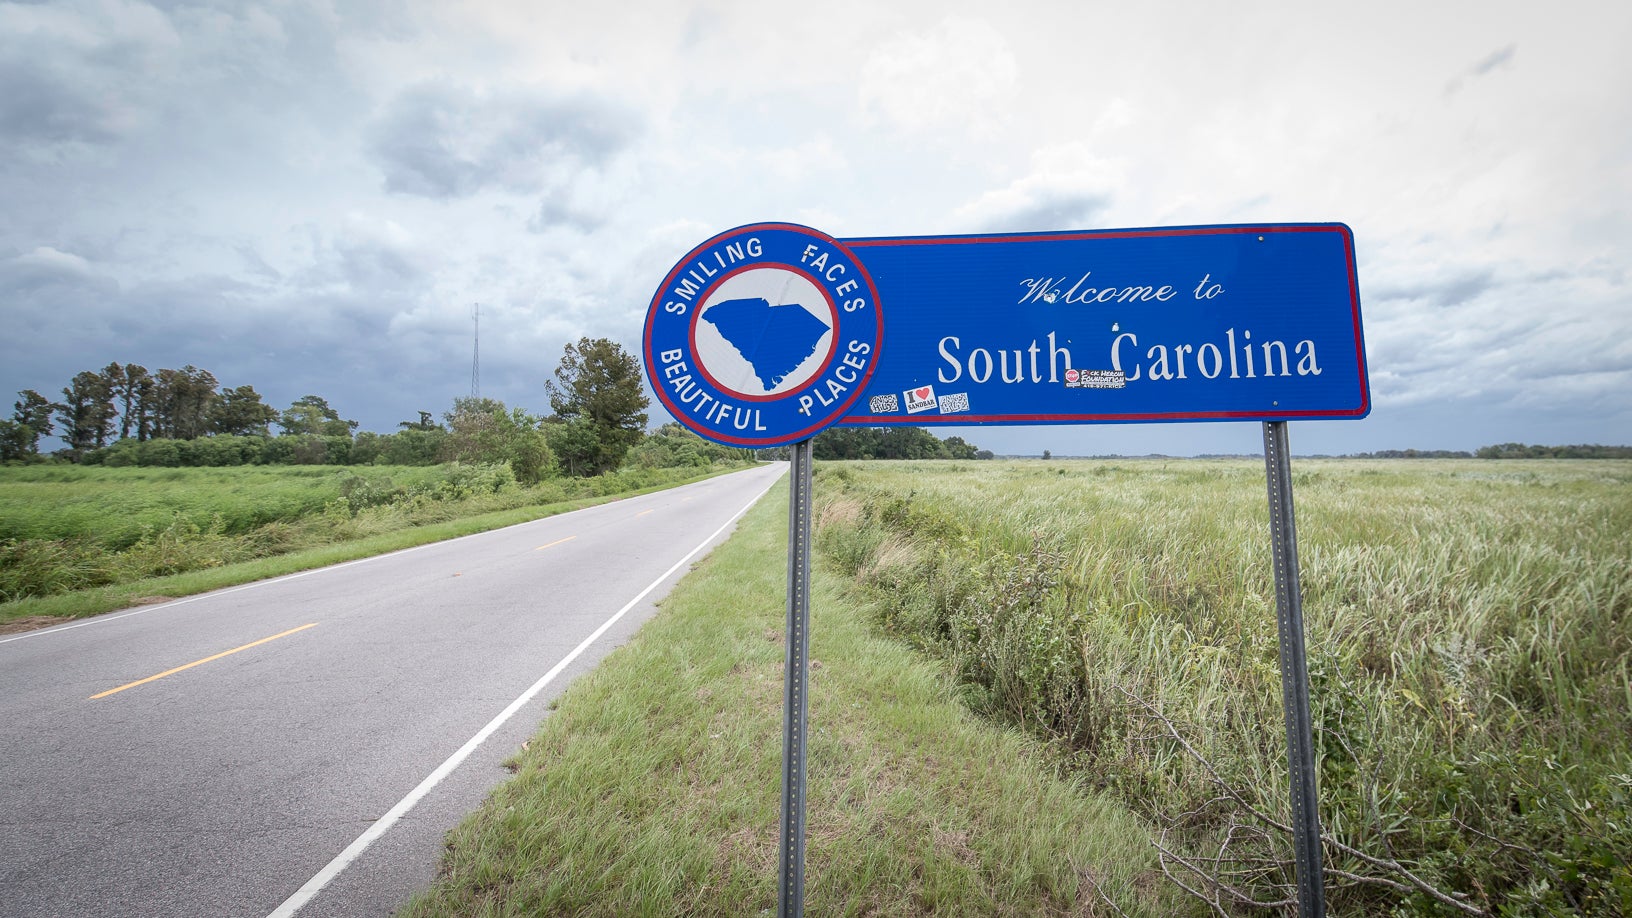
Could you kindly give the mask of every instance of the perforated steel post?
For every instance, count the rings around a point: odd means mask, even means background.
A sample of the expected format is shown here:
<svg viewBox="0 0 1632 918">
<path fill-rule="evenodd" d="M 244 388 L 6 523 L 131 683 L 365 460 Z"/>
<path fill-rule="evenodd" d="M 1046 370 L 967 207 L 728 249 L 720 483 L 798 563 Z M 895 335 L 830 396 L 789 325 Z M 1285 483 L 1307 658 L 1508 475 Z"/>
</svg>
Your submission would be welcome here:
<svg viewBox="0 0 1632 918">
<path fill-rule="evenodd" d="M 1290 771 L 1290 797 L 1299 911 L 1301 918 L 1325 918 L 1322 853 L 1314 767 L 1312 724 L 1292 490 L 1291 466 L 1286 421 L 1263 422 L 1265 455 L 1278 616 L 1279 649 Z"/>
<path fill-rule="evenodd" d="M 798 918 L 803 915 L 805 835 L 806 754 L 811 512 L 813 468 L 812 440 L 797 441 L 791 448 L 786 648 L 783 769 L 781 808 L 782 813 L 778 913 L 779 918 Z"/>
</svg>

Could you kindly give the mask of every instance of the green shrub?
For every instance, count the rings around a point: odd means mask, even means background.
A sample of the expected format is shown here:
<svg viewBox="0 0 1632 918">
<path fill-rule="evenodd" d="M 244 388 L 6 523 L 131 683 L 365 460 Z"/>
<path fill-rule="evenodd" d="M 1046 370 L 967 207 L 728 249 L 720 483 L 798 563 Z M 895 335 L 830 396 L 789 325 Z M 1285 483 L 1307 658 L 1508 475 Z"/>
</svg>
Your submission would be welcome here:
<svg viewBox="0 0 1632 918">
<path fill-rule="evenodd" d="M 117 574 L 117 567 L 107 553 L 98 546 L 86 540 L 72 539 L 68 540 L 7 540 L 0 543 L 0 603 L 32 596 L 47 595 L 98 586 L 115 581 Z"/>
</svg>

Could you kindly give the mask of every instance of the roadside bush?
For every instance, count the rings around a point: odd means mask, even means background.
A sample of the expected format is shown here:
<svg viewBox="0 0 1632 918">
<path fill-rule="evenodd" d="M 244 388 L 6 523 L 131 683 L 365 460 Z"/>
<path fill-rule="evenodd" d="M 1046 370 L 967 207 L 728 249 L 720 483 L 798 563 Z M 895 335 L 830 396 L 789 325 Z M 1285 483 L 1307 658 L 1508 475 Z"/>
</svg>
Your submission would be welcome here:
<svg viewBox="0 0 1632 918">
<path fill-rule="evenodd" d="M 753 457 L 753 451 L 728 447 L 706 440 L 676 422 L 669 422 L 647 435 L 626 454 L 623 463 L 623 468 L 705 468 L 717 462 L 727 463 L 747 461 Z"/>
<path fill-rule="evenodd" d="M 419 466 L 436 464 L 448 432 L 438 428 L 428 430 L 406 429 L 379 438 L 377 454 L 369 461 L 385 465 Z"/>
<path fill-rule="evenodd" d="M 32 596 L 40 596 L 103 585 L 114 581 L 117 576 L 117 567 L 108 554 L 92 541 L 75 539 L 71 540 L 9 540 L 0 542 L 0 603 Z"/>
</svg>

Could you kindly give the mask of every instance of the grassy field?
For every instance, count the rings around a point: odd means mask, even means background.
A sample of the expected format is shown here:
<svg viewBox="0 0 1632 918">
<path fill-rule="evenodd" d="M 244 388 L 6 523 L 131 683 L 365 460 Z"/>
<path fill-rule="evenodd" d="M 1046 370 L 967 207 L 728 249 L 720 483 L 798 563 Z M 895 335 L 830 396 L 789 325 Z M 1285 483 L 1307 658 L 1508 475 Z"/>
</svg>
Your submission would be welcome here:
<svg viewBox="0 0 1632 918">
<path fill-rule="evenodd" d="M 774 914 L 776 893 L 786 551 L 786 483 L 750 512 L 734 537 L 700 564 L 663 603 L 664 611 L 590 674 L 575 682 L 514 763 L 517 775 L 450 836 L 440 879 L 399 916 L 734 916 Z M 877 631 L 874 611 L 857 605 L 845 580 L 818 570 L 812 600 L 807 880 L 807 915 L 1129 915 L 1165 916 L 1199 911 L 1162 884 L 1144 823 L 1106 796 L 1054 775 L 1024 734 L 983 722 L 962 706 L 944 669 Z"/>
<path fill-rule="evenodd" d="M 294 466 L 162 469 L 59 466 L 0 467 L 0 629 L 20 620 L 37 626 L 47 618 L 95 614 L 145 599 L 178 596 L 510 524 L 620 496 L 677 484 L 727 468 L 632 470 L 589 479 L 553 479 L 528 488 L 518 486 L 507 465 L 450 465 L 431 467 L 326 467 Z"/>
<path fill-rule="evenodd" d="M 1632 914 L 1632 462 L 1298 461 L 1294 475 L 1330 896 L 1334 914 Z M 1030 730 L 1072 775 L 1143 814 L 1158 836 L 1165 872 L 1231 911 L 1284 898 L 1290 881 L 1285 759 L 1263 465 L 1243 460 L 825 465 L 818 476 L 824 554 L 880 605 L 884 627 L 946 662 L 972 709 Z"/>
<path fill-rule="evenodd" d="M 944 915 L 1290 914 L 1285 755 L 1263 465 L 1256 461 L 819 463 L 816 589 L 813 601 L 809 914 Z M 1632 463 L 1620 461 L 1294 461 L 1330 913 L 1346 915 L 1632 915 Z M 665 603 L 664 613 L 569 692 L 514 764 L 518 775 L 451 836 L 441 878 L 406 915 L 747 915 L 774 907 L 786 491 L 776 491 Z M 486 506 L 494 515 L 540 513 L 508 487 L 440 503 L 393 482 L 335 483 L 315 521 L 372 541 L 464 522 L 401 529 L 413 516 Z"/>
<path fill-rule="evenodd" d="M 181 521 L 201 529 L 215 528 L 233 535 L 273 522 L 289 522 L 322 512 L 330 502 L 341 500 L 348 480 L 390 482 L 391 488 L 424 489 L 446 478 L 441 467 L 396 467 L 355 469 L 320 466 L 281 466 L 213 468 L 116 468 L 63 465 L 0 467 L 0 541 L 82 539 L 112 550 L 124 549 Z"/>
</svg>

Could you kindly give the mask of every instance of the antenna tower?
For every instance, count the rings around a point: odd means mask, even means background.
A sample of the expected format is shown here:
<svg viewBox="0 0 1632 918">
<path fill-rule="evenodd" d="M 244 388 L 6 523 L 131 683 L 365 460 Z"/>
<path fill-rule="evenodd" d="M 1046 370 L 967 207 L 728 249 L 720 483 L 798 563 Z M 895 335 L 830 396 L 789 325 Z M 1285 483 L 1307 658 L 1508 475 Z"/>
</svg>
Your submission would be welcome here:
<svg viewBox="0 0 1632 918">
<path fill-rule="evenodd" d="M 475 303 L 472 308 L 473 327 L 473 352 L 471 374 L 471 383 L 470 394 L 473 399 L 480 397 L 479 341 L 480 303 Z"/>
</svg>

